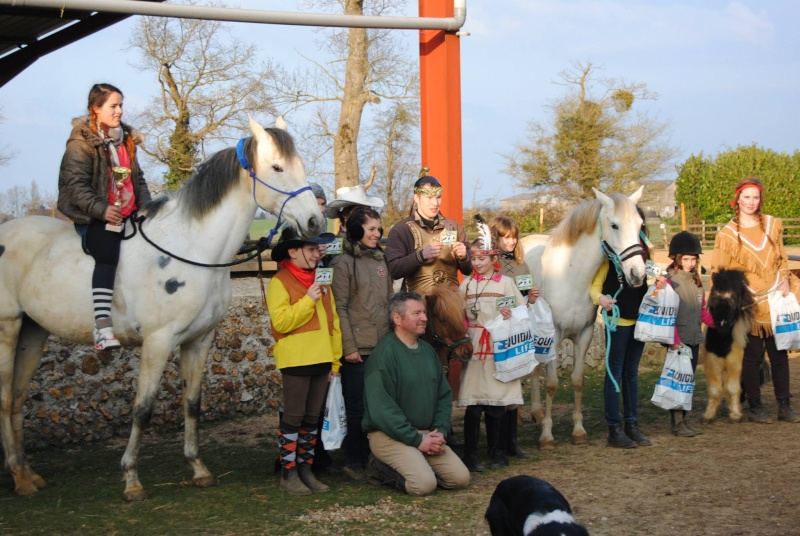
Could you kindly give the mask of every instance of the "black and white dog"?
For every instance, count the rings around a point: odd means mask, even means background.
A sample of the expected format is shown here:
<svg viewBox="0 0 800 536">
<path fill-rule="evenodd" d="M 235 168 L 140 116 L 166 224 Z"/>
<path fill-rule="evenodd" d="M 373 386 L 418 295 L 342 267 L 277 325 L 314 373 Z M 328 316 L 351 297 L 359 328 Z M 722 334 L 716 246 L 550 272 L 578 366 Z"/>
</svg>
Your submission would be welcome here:
<svg viewBox="0 0 800 536">
<path fill-rule="evenodd" d="M 498 484 L 491 498 L 485 517 L 489 524 L 492 536 L 588 536 L 588 530 L 575 522 L 569 503 L 559 491 L 546 481 L 525 475 L 521 475 L 506 479 Z"/>
</svg>

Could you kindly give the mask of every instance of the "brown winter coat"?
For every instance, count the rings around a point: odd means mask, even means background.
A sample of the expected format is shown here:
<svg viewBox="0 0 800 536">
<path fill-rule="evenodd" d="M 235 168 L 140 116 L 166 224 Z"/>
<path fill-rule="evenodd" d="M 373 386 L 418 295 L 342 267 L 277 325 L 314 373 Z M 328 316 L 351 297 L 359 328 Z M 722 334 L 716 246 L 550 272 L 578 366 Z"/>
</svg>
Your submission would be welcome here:
<svg viewBox="0 0 800 536">
<path fill-rule="evenodd" d="M 341 328 L 343 357 L 357 351 L 363 356 L 370 355 L 372 350 L 388 332 L 388 303 L 393 293 L 393 281 L 389 273 L 382 249 L 364 249 L 345 239 L 343 245 L 344 252 L 333 259 L 330 265 L 334 270 L 332 287 Z"/>
<path fill-rule="evenodd" d="M 91 130 L 88 117 L 81 117 L 73 120 L 73 128 L 66 144 L 66 149 L 61 162 L 59 177 L 59 193 L 57 205 L 59 210 L 77 224 L 87 224 L 94 220 L 103 221 L 105 212 L 108 205 L 109 167 L 108 161 L 101 137 Z M 152 198 L 135 154 L 131 158 L 131 177 L 137 205 L 139 207 Z M 141 140 L 140 135 L 129 126 L 122 123 L 125 142 L 130 137 L 137 145 Z"/>
</svg>

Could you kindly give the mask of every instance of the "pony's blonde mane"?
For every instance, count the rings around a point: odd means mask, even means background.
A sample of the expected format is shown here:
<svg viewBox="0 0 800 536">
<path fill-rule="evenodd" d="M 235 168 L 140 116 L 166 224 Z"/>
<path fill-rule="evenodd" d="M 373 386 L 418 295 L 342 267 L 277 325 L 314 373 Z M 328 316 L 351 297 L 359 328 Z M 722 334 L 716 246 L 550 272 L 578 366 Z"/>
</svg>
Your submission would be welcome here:
<svg viewBox="0 0 800 536">
<path fill-rule="evenodd" d="M 457 287 L 450 285 L 435 286 L 426 297 L 427 304 L 429 308 L 429 315 L 446 325 L 452 330 L 454 327 L 463 328 L 465 315 L 465 302 Z"/>
<path fill-rule="evenodd" d="M 597 198 L 583 201 L 574 208 L 557 226 L 553 231 L 551 235 L 551 244 L 554 246 L 571 246 L 575 244 L 583 234 L 593 233 L 598 222 L 598 216 L 603 204 Z M 606 194 L 613 200 L 614 204 L 615 210 L 628 198 L 622 194 L 618 193 Z"/>
</svg>

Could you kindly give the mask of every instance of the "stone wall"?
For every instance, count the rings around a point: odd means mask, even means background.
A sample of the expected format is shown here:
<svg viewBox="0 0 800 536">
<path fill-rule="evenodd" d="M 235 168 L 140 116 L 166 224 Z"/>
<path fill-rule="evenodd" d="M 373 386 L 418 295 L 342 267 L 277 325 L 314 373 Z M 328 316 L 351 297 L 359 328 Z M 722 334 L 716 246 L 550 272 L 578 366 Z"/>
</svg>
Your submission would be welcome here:
<svg viewBox="0 0 800 536">
<path fill-rule="evenodd" d="M 25 440 L 27 446 L 42 446 L 104 439 L 116 435 L 126 436 L 130 433 L 132 407 L 137 387 L 141 348 L 97 352 L 90 346 L 67 343 L 51 335 L 47 342 L 42 363 L 30 385 L 29 398 L 24 407 Z M 260 296 L 235 297 L 228 314 L 216 328 L 216 337 L 209 354 L 202 383 L 201 419 L 205 421 L 239 415 L 258 414 L 278 408 L 280 398 L 280 377 L 271 354 L 273 342 L 268 325 L 268 314 Z M 175 352 L 170 355 L 163 372 L 151 421 L 153 427 L 181 427 L 183 422 L 179 354 Z"/>
<path fill-rule="evenodd" d="M 125 349 L 112 352 L 97 352 L 92 347 L 68 343 L 51 336 L 47 343 L 42 363 L 30 385 L 29 398 L 24 407 L 25 440 L 28 447 L 73 443 L 128 435 L 130 431 L 132 407 L 137 387 L 141 348 Z M 229 313 L 217 327 L 215 340 L 208 358 L 202 384 L 201 420 L 205 421 L 275 411 L 281 402 L 281 380 L 270 351 L 274 343 L 270 333 L 268 315 L 260 295 L 234 296 Z M 183 420 L 179 356 L 174 352 L 165 364 L 150 425 L 156 428 L 176 428 L 182 426 Z M 587 357 L 588 367 L 603 366 L 605 339 L 602 323 L 598 321 Z M 665 353 L 663 347 L 647 344 L 643 363 L 661 365 Z M 573 363 L 572 344 L 565 341 L 559 360 L 559 368 L 571 367 Z"/>
</svg>

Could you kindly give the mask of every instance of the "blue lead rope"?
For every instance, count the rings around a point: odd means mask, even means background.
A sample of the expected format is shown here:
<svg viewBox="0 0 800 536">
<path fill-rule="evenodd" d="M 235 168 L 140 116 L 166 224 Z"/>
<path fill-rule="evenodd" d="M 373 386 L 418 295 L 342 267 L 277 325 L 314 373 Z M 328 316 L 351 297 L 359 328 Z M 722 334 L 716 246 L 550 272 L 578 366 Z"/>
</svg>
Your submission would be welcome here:
<svg viewBox="0 0 800 536">
<path fill-rule="evenodd" d="M 602 309 L 602 316 L 606 333 L 605 362 L 607 376 L 610 378 L 616 393 L 620 393 L 619 385 L 610 370 L 609 358 L 610 354 L 611 333 L 616 331 L 620 318 L 620 312 L 619 307 L 616 303 L 612 303 L 611 318 L 609 319 L 608 311 Z M 613 296 L 606 295 L 613 300 L 615 300 L 623 288 L 623 284 L 624 276 L 622 270 L 620 257 L 611 248 L 606 246 L 602 236 L 602 226 L 600 222 L 600 218 L 598 213 L 598 226 L 600 230 L 600 238 L 601 250 L 607 258 L 614 266 L 620 286 Z M 652 248 L 652 244 L 644 233 L 640 231 L 640 237 L 647 246 Z"/>
</svg>

